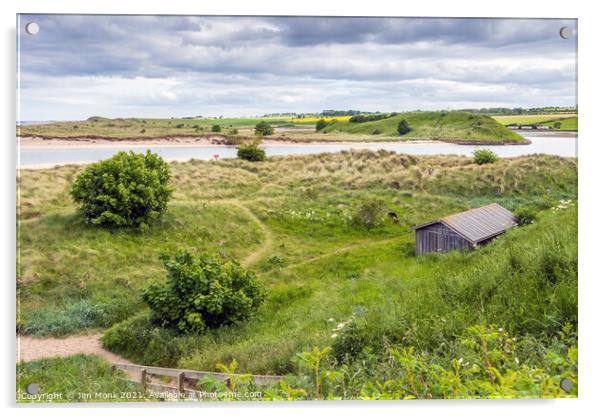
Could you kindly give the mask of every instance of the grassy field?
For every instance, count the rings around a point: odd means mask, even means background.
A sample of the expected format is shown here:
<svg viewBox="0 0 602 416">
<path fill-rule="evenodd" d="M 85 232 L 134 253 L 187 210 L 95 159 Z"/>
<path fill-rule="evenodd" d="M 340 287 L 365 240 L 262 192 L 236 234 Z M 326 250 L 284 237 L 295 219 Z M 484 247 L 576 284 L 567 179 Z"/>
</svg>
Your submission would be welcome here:
<svg viewBox="0 0 602 416">
<path fill-rule="evenodd" d="M 406 139 L 422 139 L 443 140 L 459 142 L 489 142 L 494 143 L 517 142 L 524 142 L 523 137 L 506 128 L 488 116 L 459 112 L 414 112 L 412 113 L 405 113 L 381 120 L 361 123 L 354 123 L 347 121 L 337 121 L 328 126 L 323 131 L 327 133 L 338 132 L 379 136 L 388 136 L 392 137 L 399 136 L 397 132 L 397 126 L 402 119 L 407 121 L 411 130 L 402 137 Z"/>
<path fill-rule="evenodd" d="M 134 385 L 118 378 L 126 376 L 121 372 L 112 370 L 109 363 L 104 359 L 94 356 L 74 355 L 65 358 L 45 359 L 24 363 L 17 364 L 17 402 L 24 403 L 49 402 L 98 402 L 141 401 L 144 396 L 143 391 Z M 27 386 L 33 383 L 39 386 L 39 397 L 28 394 Z M 44 394 L 52 394 L 52 396 L 44 396 Z"/>
<path fill-rule="evenodd" d="M 564 118 L 556 119 L 544 122 L 543 124 L 555 129 L 571 131 L 578 131 L 578 118 L 576 117 Z M 557 123 L 560 123 L 560 128 L 557 127 Z"/>
<path fill-rule="evenodd" d="M 290 117 L 252 118 L 182 118 L 160 119 L 138 118 L 119 118 L 113 119 L 98 117 L 91 117 L 86 120 L 59 122 L 37 125 L 27 125 L 19 127 L 19 134 L 23 136 L 31 135 L 36 136 L 59 138 L 80 137 L 92 136 L 96 137 L 120 139 L 131 138 L 149 138 L 173 136 L 196 136 L 201 137 L 211 134 L 213 125 L 219 125 L 222 134 L 240 134 L 235 131 L 241 129 L 252 129 L 260 121 L 266 121 L 275 126 L 291 126 Z"/>
<path fill-rule="evenodd" d="M 382 120 L 362 123 L 351 123 L 348 116 L 343 117 L 325 118 L 331 125 L 316 133 L 312 128 L 319 119 L 315 118 L 293 119 L 289 117 L 260 118 L 208 119 L 153 119 L 131 118 L 109 119 L 97 117 L 92 117 L 84 121 L 59 122 L 49 124 L 19 126 L 19 136 L 36 136 L 48 138 L 105 138 L 117 140 L 132 139 L 143 139 L 185 136 L 202 138 L 219 135 L 235 143 L 253 135 L 253 127 L 260 121 L 267 121 L 277 130 L 273 135 L 266 137 L 272 140 L 284 140 L 298 142 L 321 141 L 394 141 L 420 139 L 491 143 L 524 142 L 522 136 L 506 128 L 487 116 L 458 112 L 418 112 L 404 114 Z M 400 136 L 397 131 L 397 125 L 402 118 L 407 120 L 412 130 L 404 136 Z M 216 125 L 220 126 L 220 133 L 211 130 Z"/>
<path fill-rule="evenodd" d="M 446 156 L 416 157 L 386 152 L 351 151 L 332 154 L 274 157 L 264 162 L 251 163 L 235 159 L 216 162 L 199 161 L 172 163 L 174 195 L 166 216 L 146 233 L 95 228 L 85 224 L 66 193 L 82 166 L 66 166 L 45 170 L 21 170 L 18 180 L 20 199 L 18 290 L 19 300 L 18 331 L 34 336 L 65 335 L 112 327 L 102 340 L 108 348 L 138 363 L 213 371 L 216 364 L 236 359 L 242 372 L 282 374 L 298 372 L 295 355 L 314 346 L 325 347 L 333 344 L 333 331 L 338 323 L 356 318 L 363 325 L 364 346 L 375 349 L 388 344 L 410 346 L 445 361 L 463 352 L 458 340 L 472 324 L 495 324 L 524 340 L 516 358 L 540 366 L 549 365 L 544 356 L 565 324 L 576 325 L 576 210 L 571 202 L 566 209 L 555 209 L 561 199 L 576 199 L 577 169 L 576 159 L 540 155 L 503 159 L 493 164 L 478 166 L 466 157 Z M 256 272 L 269 294 L 257 317 L 246 323 L 210 331 L 198 336 L 180 336 L 166 329 L 152 329 L 139 290 L 150 280 L 164 277 L 158 253 L 178 248 L 236 258 Z M 411 225 L 494 201 L 510 209 L 528 204 L 541 212 L 537 223 L 511 231 L 484 249 L 469 253 L 414 257 Z M 375 199 L 382 200 L 389 211 L 397 213 L 399 225 L 385 217 L 374 229 L 360 226 L 354 220 L 359 205 Z M 23 369 L 28 376 L 37 367 Z"/>
<path fill-rule="evenodd" d="M 552 114 L 530 115 L 520 115 L 498 116 L 493 116 L 494 119 L 505 126 L 512 124 L 523 124 L 527 125 L 534 124 L 539 124 L 548 125 L 553 128 L 556 121 L 561 122 L 560 130 L 577 130 L 577 117 L 576 113 L 568 113 L 566 114 Z"/>
</svg>

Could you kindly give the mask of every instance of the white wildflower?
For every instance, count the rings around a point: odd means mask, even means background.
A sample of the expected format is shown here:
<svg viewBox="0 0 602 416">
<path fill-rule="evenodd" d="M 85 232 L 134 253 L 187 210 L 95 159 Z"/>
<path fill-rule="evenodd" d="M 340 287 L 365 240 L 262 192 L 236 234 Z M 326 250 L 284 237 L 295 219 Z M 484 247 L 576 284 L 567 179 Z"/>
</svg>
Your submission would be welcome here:
<svg viewBox="0 0 602 416">
<path fill-rule="evenodd" d="M 337 325 L 337 329 L 343 329 L 345 327 L 345 323 L 343 322 L 342 322 Z"/>
<path fill-rule="evenodd" d="M 333 339 L 337 338 L 338 335 L 335 333 L 331 335 L 332 340 Z"/>
<path fill-rule="evenodd" d="M 334 322 L 335 320 L 335 319 L 331 317 L 331 318 L 328 319 L 328 322 Z"/>
<path fill-rule="evenodd" d="M 463 362 L 463 358 L 461 356 L 458 360 L 458 363 L 462 364 L 461 363 Z"/>
</svg>

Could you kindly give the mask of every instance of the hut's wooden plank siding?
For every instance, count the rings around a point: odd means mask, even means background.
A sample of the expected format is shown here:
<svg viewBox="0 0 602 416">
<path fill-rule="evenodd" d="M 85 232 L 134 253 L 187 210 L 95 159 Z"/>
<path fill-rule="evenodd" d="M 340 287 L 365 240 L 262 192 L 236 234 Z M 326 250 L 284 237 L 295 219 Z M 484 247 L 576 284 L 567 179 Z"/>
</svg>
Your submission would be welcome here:
<svg viewBox="0 0 602 416">
<path fill-rule="evenodd" d="M 463 251 L 473 249 L 472 244 L 466 239 L 444 224 L 440 223 L 435 223 L 416 230 L 416 253 L 420 255 L 429 252 L 447 252 L 453 250 L 458 250 Z"/>
<path fill-rule="evenodd" d="M 473 249 L 478 245 L 486 244 L 508 229 L 517 225 L 517 221 L 513 214 L 499 204 L 494 203 L 451 215 L 426 223 L 412 227 L 416 233 L 416 255 L 431 252 L 446 252 L 454 250 L 464 251 Z"/>
</svg>

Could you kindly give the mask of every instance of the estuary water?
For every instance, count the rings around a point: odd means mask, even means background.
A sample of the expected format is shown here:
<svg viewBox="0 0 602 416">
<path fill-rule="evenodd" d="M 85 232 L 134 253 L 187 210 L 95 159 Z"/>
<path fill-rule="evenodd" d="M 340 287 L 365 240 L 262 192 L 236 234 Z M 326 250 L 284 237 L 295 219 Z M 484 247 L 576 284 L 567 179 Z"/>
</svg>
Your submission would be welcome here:
<svg viewBox="0 0 602 416">
<path fill-rule="evenodd" d="M 353 149 L 385 150 L 414 155 L 471 155 L 476 148 L 489 148 L 501 157 L 512 157 L 537 153 L 570 157 L 577 157 L 577 134 L 538 133 L 524 133 L 524 137 L 530 140 L 532 144 L 524 145 L 480 146 L 462 145 L 440 142 L 386 142 L 303 144 L 267 144 L 263 146 L 268 156 L 277 156 L 311 154 L 327 152 L 336 152 Z M 148 149 L 168 160 L 204 159 L 236 157 L 236 146 L 215 145 L 183 146 L 174 145 L 162 146 L 151 145 L 147 147 L 115 144 L 114 146 L 108 146 L 88 148 L 22 148 L 18 156 L 18 165 L 23 168 L 32 167 L 50 167 L 56 165 L 75 163 L 89 163 L 107 158 L 122 150 L 132 150 L 136 152 L 144 152 Z"/>
</svg>

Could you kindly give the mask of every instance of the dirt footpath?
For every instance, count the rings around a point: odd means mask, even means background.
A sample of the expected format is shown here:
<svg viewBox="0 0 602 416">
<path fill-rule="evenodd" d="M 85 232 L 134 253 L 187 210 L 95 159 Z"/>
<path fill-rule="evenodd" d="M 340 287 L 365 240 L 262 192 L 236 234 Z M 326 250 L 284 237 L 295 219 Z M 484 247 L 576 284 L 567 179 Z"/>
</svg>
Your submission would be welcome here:
<svg viewBox="0 0 602 416">
<path fill-rule="evenodd" d="M 113 363 L 119 363 L 132 364 L 131 362 L 123 358 L 104 349 L 100 341 L 101 334 L 77 336 L 62 338 L 35 338 L 21 335 L 17 337 L 17 354 L 16 358 L 17 362 L 24 361 L 30 361 L 43 358 L 61 357 L 80 353 L 85 354 L 94 354 L 102 357 Z"/>
</svg>

